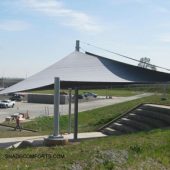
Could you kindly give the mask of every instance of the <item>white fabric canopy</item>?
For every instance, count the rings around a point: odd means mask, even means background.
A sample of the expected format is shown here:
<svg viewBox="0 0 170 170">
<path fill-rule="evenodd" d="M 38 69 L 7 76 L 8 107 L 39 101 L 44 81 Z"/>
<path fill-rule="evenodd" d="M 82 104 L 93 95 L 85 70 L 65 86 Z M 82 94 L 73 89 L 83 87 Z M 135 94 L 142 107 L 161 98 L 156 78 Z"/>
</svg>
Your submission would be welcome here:
<svg viewBox="0 0 170 170">
<path fill-rule="evenodd" d="M 86 54 L 79 52 L 75 51 L 61 60 L 40 72 L 0 92 L 0 94 L 7 93 L 23 91 L 48 86 L 54 84 L 54 77 L 60 77 L 61 82 L 67 82 L 69 87 L 69 82 L 85 83 L 84 84 L 88 83 L 118 83 L 148 83 L 165 82 L 170 81 L 170 74 L 151 70 L 146 69 L 131 65 L 120 62 L 95 55 L 91 54 Z"/>
</svg>

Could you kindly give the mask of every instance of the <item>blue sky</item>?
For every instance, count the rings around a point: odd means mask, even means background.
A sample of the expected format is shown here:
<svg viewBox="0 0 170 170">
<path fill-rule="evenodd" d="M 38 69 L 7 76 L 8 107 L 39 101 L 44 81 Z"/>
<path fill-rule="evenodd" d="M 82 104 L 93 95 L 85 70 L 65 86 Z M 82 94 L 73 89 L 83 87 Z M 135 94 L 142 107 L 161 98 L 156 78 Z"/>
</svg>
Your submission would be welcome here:
<svg viewBox="0 0 170 170">
<path fill-rule="evenodd" d="M 78 39 L 81 41 L 90 43 L 100 47 L 139 59 L 142 57 L 147 57 L 151 58 L 151 63 L 165 67 L 170 68 L 170 1 L 168 0 L 92 0 L 20 0 L 0 0 L 0 77 L 23 77 L 30 76 L 35 73 L 40 71 L 45 68 L 74 51 L 75 44 L 75 40 Z M 118 56 L 104 52 L 81 43 L 82 49 L 106 56 L 113 59 L 134 64 L 132 61 L 126 60 Z"/>
</svg>

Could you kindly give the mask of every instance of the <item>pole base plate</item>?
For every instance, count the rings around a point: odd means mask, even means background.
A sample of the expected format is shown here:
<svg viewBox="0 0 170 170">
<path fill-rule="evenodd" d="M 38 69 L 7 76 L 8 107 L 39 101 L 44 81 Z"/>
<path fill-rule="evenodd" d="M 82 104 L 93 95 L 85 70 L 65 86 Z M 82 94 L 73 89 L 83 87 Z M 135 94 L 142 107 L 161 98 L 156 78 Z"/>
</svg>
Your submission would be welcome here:
<svg viewBox="0 0 170 170">
<path fill-rule="evenodd" d="M 68 139 L 66 139 L 62 136 L 55 136 L 51 135 L 47 138 L 44 138 L 44 145 L 47 146 L 51 146 L 64 145 L 68 144 Z"/>
</svg>

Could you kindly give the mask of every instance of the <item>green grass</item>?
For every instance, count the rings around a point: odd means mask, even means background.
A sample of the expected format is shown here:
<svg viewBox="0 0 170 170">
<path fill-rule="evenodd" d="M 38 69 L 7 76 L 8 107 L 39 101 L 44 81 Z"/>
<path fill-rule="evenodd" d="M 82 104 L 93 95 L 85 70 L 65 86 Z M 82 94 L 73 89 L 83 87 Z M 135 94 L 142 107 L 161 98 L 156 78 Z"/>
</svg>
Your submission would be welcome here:
<svg viewBox="0 0 170 170">
<path fill-rule="evenodd" d="M 30 170 L 34 169 L 39 170 L 48 170 L 53 169 L 57 170 L 70 169 L 76 169 L 75 167 L 89 170 L 94 169 L 98 170 L 99 169 L 105 170 L 114 169 L 129 169 L 136 170 L 141 169 L 152 170 L 170 169 L 170 130 L 153 130 L 155 131 L 133 134 L 129 135 L 115 136 L 97 139 L 82 141 L 79 143 L 70 144 L 65 146 L 60 146 L 48 148 L 49 147 L 42 147 L 22 149 L 18 149 L 4 150 L 0 149 L 0 169 L 13 169 L 24 170 L 28 169 Z M 58 158 L 45 158 L 41 157 L 31 158 L 25 158 L 21 155 L 29 156 L 34 155 L 40 156 L 43 154 L 58 155 Z M 16 156 L 17 155 L 21 156 L 21 158 L 6 158 L 10 155 Z"/>
<path fill-rule="evenodd" d="M 133 90 L 134 89 L 128 89 L 118 88 L 116 89 L 108 89 L 92 90 L 79 90 L 79 94 L 83 94 L 85 92 L 90 92 L 95 93 L 99 96 L 121 96 L 119 97 L 124 96 L 130 96 L 141 93 Z M 31 91 L 31 93 L 49 94 L 54 94 L 54 90 L 35 90 Z M 68 94 L 68 90 L 61 90 L 61 92 L 67 92 Z M 74 94 L 74 90 L 72 90 L 72 94 Z"/>
<path fill-rule="evenodd" d="M 131 88 L 131 90 L 134 89 L 134 91 L 150 92 L 157 93 L 163 93 L 164 91 L 164 89 L 165 85 L 163 84 L 154 84 L 150 85 L 137 85 L 139 86 L 135 85 L 134 87 L 128 86 L 129 91 Z M 170 86 L 168 83 L 166 86 L 166 93 L 170 94 Z M 127 90 L 127 87 L 126 88 Z"/>
<path fill-rule="evenodd" d="M 86 132 L 95 131 L 99 128 L 118 116 L 138 105 L 142 103 L 152 103 L 170 105 L 170 95 L 168 96 L 168 100 L 161 100 L 160 96 L 158 95 L 154 95 L 152 96 L 151 96 L 135 100 L 118 104 L 114 105 L 112 105 L 96 109 L 90 111 L 80 112 L 79 115 L 78 121 L 79 123 L 79 127 L 78 125 L 79 132 Z M 38 130 L 38 133 L 35 133 L 35 135 L 39 134 L 48 135 L 52 133 L 53 131 L 53 117 L 38 117 L 32 121 L 24 123 L 23 122 L 23 127 L 26 128 L 35 129 L 33 130 Z M 66 133 L 68 128 L 68 117 L 67 115 L 65 116 L 61 116 L 60 119 L 60 125 L 61 133 Z M 74 121 L 74 116 L 72 115 L 71 120 L 72 118 L 72 126 Z M 8 133 L 6 133 L 6 136 L 8 136 Z M 0 131 L 0 135 L 1 137 L 1 133 Z"/>
<path fill-rule="evenodd" d="M 35 132 L 25 131 L 21 131 L 21 132 L 18 130 L 16 131 L 12 129 L 4 129 L 2 130 L 1 128 L 0 133 L 0 138 L 4 138 L 17 137 L 32 136 L 36 136 L 40 134 L 39 132 Z"/>
<path fill-rule="evenodd" d="M 159 95 L 155 95 L 153 96 L 147 97 L 131 101 L 118 104 L 114 105 L 112 105 L 96 109 L 90 111 L 80 112 L 78 122 L 79 120 L 79 132 L 82 132 L 95 131 L 99 128 L 105 124 L 118 116 L 123 113 L 142 103 L 152 103 L 170 105 L 170 101 L 169 96 L 167 100 L 162 101 Z M 53 117 L 42 117 L 40 118 L 36 118 L 34 121 L 30 122 L 24 124 L 24 127 L 29 128 L 34 128 L 35 130 L 39 130 L 39 132 L 46 134 L 47 132 L 47 134 L 52 131 L 53 127 Z M 61 132 L 63 133 L 67 132 L 68 118 L 68 116 L 61 116 L 60 118 L 60 122 Z M 74 118 L 72 115 L 72 125 L 73 123 Z"/>
<path fill-rule="evenodd" d="M 43 147 L 20 149 L 12 149 L 8 150 L 0 149 L 0 170 L 8 169 L 29 170 L 56 169 L 60 170 L 65 169 L 97 169 L 105 170 L 114 169 L 130 169 L 134 170 L 143 169 L 150 170 L 170 169 L 170 129 L 159 129 L 148 132 L 142 132 L 133 134 L 118 136 L 112 136 L 104 138 L 90 140 L 86 140 L 64 146 L 49 147 Z M 162 101 L 158 95 L 152 96 L 120 104 L 113 105 L 89 111 L 79 113 L 79 132 L 95 131 L 95 130 L 114 118 L 135 106 L 141 103 L 153 103 L 170 105 L 169 94 L 168 100 Z M 34 121 L 25 123 L 23 127 L 38 129 L 40 134 L 51 134 L 53 126 L 53 117 L 42 117 L 34 120 Z M 68 116 L 61 116 L 60 120 L 61 130 L 63 133 L 67 131 L 67 126 Z M 41 156 L 44 154 L 49 154 L 49 156 L 59 156 L 56 158 L 46 158 Z M 32 158 L 24 158 L 24 156 L 35 156 L 36 153 L 36 157 Z M 6 156 L 18 156 L 21 158 L 10 158 Z"/>
<path fill-rule="evenodd" d="M 83 94 L 83 92 L 92 92 L 98 94 L 100 96 L 130 96 L 144 92 L 161 93 L 165 92 L 164 91 L 164 85 L 162 84 L 153 84 L 149 85 L 131 85 L 122 87 L 118 87 L 102 89 L 84 90 L 79 90 L 79 94 Z M 33 93 L 50 94 L 54 94 L 54 90 L 52 89 L 53 90 L 47 89 L 49 90 L 35 90 L 29 91 Z M 167 85 L 166 91 L 170 94 L 170 85 Z M 68 90 L 62 90 L 60 91 L 68 92 Z M 72 94 L 74 94 L 74 90 L 73 89 Z"/>
</svg>

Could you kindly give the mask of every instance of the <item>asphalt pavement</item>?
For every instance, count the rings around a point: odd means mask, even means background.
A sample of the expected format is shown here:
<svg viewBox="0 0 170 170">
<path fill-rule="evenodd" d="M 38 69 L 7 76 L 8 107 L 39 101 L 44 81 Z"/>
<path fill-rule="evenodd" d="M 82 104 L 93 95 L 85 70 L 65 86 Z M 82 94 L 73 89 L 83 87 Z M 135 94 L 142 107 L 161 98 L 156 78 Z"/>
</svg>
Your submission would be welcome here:
<svg viewBox="0 0 170 170">
<path fill-rule="evenodd" d="M 34 103 L 20 102 L 16 102 L 16 104 L 14 108 L 2 109 L 1 107 L 0 112 L 0 122 L 2 122 L 6 119 L 5 118 L 15 113 L 24 113 L 28 112 L 29 115 L 31 119 L 41 116 L 53 115 L 54 111 L 54 105 L 52 104 L 40 104 Z M 85 102 L 80 102 L 79 105 L 79 112 L 90 110 L 106 106 L 124 102 L 133 100 L 148 96 L 152 95 L 152 93 L 143 93 L 145 94 L 134 95 L 136 96 L 122 97 L 114 97 L 111 99 L 100 99 L 88 101 L 88 100 Z M 60 105 L 59 111 L 60 109 L 60 115 L 67 115 L 68 113 L 68 108 L 69 108 L 68 104 L 64 104 L 66 105 Z M 72 104 L 71 112 L 74 113 L 74 104 Z"/>
</svg>

